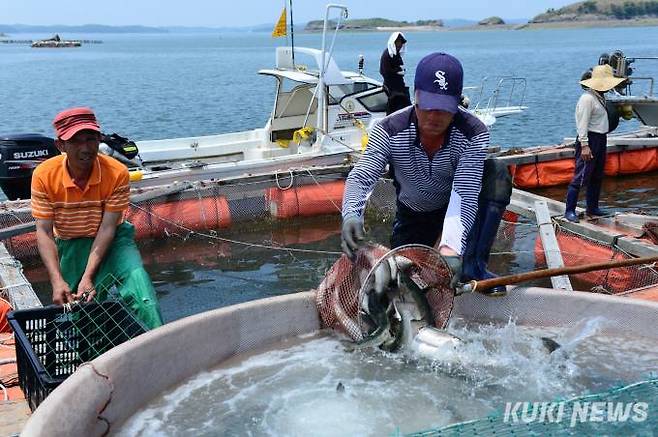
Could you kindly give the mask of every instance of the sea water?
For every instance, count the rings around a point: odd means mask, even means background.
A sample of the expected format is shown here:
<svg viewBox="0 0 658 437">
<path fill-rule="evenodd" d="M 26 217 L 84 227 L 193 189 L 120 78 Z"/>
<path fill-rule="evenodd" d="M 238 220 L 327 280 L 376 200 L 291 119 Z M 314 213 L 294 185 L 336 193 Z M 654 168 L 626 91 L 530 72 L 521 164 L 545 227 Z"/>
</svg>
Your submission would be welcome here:
<svg viewBox="0 0 658 437">
<path fill-rule="evenodd" d="M 285 43 L 285 39 L 272 39 L 268 33 L 218 32 L 203 34 L 66 34 L 69 39 L 103 39 L 103 44 L 88 44 L 76 49 L 40 50 L 24 45 L 0 44 L 0 133 L 37 132 L 52 135 L 51 120 L 58 111 L 71 106 L 90 106 L 95 109 L 104 130 L 139 140 L 193 136 L 240 131 L 264 126 L 273 106 L 275 80 L 257 73 L 259 69 L 274 68 L 274 48 Z M 582 91 L 578 83 L 582 72 L 596 64 L 600 54 L 622 49 L 630 56 L 658 56 L 658 27 L 626 28 L 435 32 L 409 32 L 405 64 L 407 68 L 406 84 L 413 87 L 414 70 L 419 60 L 430 52 L 443 51 L 453 54 L 463 62 L 466 86 L 477 86 L 487 76 L 491 86 L 497 77 L 507 75 L 524 77 L 528 80 L 526 104 L 530 108 L 522 114 L 499 119 L 492 131 L 492 144 L 512 147 L 559 143 L 565 136 L 575 136 L 574 106 Z M 341 69 L 356 71 L 359 54 L 365 55 L 365 75 L 379 79 L 379 59 L 389 36 L 386 32 L 343 32 L 338 35 L 334 55 Z M 637 76 L 658 76 L 658 61 L 638 61 L 634 66 Z M 321 35 L 300 33 L 295 35 L 296 45 L 321 48 Z M 53 36 L 17 34 L 9 36 L 22 39 Z M 473 100 L 477 93 L 469 91 Z"/>
<path fill-rule="evenodd" d="M 611 334 L 604 319 L 592 318 L 560 328 L 542 328 L 518 326 L 511 322 L 503 325 L 473 324 L 458 319 L 452 321 L 449 331 L 463 340 L 463 345 L 443 355 L 424 357 L 408 353 L 391 354 L 374 349 L 351 350 L 343 341 L 330 332 L 289 339 L 266 349 L 229 360 L 214 370 L 200 374 L 154 400 L 133 416 L 121 429 L 119 435 L 220 435 L 321 436 L 346 435 L 373 436 L 420 431 L 478 418 L 505 408 L 505 403 L 513 401 L 544 402 L 607 389 L 620 383 L 635 381 L 656 370 L 658 351 L 654 341 Z M 541 341 L 541 336 L 548 336 L 562 343 L 563 347 L 549 355 Z"/>
</svg>

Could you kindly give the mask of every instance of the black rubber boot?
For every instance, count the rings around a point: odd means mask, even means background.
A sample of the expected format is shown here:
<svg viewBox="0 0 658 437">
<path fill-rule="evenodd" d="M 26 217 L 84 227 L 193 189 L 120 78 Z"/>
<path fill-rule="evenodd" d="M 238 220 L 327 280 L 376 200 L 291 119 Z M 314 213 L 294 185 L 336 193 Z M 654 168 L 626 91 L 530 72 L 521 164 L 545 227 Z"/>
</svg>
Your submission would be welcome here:
<svg viewBox="0 0 658 437">
<path fill-rule="evenodd" d="M 579 221 L 575 210 L 577 206 L 579 192 L 579 188 L 569 185 L 567 192 L 566 200 L 565 217 L 569 221 L 577 223 Z"/>
<path fill-rule="evenodd" d="M 489 202 L 483 212 L 480 225 L 479 236 L 475 250 L 475 259 L 480 276 L 480 279 L 488 279 L 498 277 L 487 269 L 491 249 L 497 237 L 497 233 L 501 220 L 506 207 L 494 202 Z M 506 286 L 497 286 L 483 293 L 490 295 L 506 295 Z"/>
<path fill-rule="evenodd" d="M 599 209 L 599 201 L 601 189 L 602 184 L 601 181 L 593 181 L 587 186 L 586 197 L 586 213 L 591 216 L 602 216 L 606 215 L 606 211 Z"/>
<path fill-rule="evenodd" d="M 495 202 L 485 202 L 480 205 L 477 218 L 472 231 L 467 241 L 466 247 L 463 254 L 463 276 L 464 280 L 480 280 L 498 277 L 487 269 L 487 265 L 489 258 L 491 249 L 496 238 L 498 229 L 501 222 L 505 207 Z M 506 294 L 506 286 L 498 286 L 482 293 L 493 296 L 498 296 Z"/>
<path fill-rule="evenodd" d="M 479 266 L 476 260 L 476 253 L 477 245 L 480 235 L 481 210 L 482 206 L 481 204 L 475 221 L 467 239 L 466 246 L 463 252 L 462 257 L 463 264 L 462 269 L 462 276 L 464 281 L 468 281 L 474 279 L 481 279 L 482 273 L 479 269 Z"/>
<path fill-rule="evenodd" d="M 498 228 L 505 210 L 510 201 L 512 192 L 512 178 L 506 165 L 495 158 L 485 160 L 483 174 L 482 187 L 478 201 L 478 211 L 475 223 L 467 241 L 463 256 L 463 280 L 473 279 L 478 280 L 489 279 L 497 276 L 487 269 L 490 252 L 497 235 Z M 483 293 L 493 296 L 506 295 L 506 286 L 500 286 Z"/>
</svg>

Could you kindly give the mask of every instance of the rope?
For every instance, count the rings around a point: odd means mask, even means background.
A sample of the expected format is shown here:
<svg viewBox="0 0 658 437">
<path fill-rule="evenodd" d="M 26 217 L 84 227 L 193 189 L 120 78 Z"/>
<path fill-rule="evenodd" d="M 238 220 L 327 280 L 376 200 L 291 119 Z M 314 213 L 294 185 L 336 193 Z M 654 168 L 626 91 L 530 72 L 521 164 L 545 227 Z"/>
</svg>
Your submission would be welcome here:
<svg viewBox="0 0 658 437">
<path fill-rule="evenodd" d="M 14 336 L 13 331 L 10 335 L 5 338 L 1 339 L 0 340 L 0 347 L 8 349 L 15 349 L 15 345 L 13 344 L 7 344 L 9 341 L 14 339 Z"/>
<path fill-rule="evenodd" d="M 322 134 L 330 138 L 334 141 L 338 143 L 342 146 L 352 151 L 358 152 L 362 152 L 359 148 L 355 148 L 335 137 L 333 135 L 326 131 L 319 129 Z"/>
<path fill-rule="evenodd" d="M 315 177 L 309 168 L 307 168 L 303 170 L 305 170 L 316 184 L 318 186 L 323 189 L 324 192 L 328 191 L 319 182 Z M 342 208 L 335 204 L 335 202 L 328 197 L 327 197 L 339 213 L 342 213 Z"/>
<path fill-rule="evenodd" d="M 293 187 L 294 179 L 294 174 L 292 169 L 290 169 L 289 172 L 290 178 L 290 182 L 287 187 L 283 187 L 280 185 L 279 178 L 279 173 L 275 171 L 275 179 L 277 187 L 278 188 L 283 191 L 284 191 L 288 190 Z"/>
<path fill-rule="evenodd" d="M 160 217 L 148 210 L 131 202 L 131 206 L 162 221 L 185 231 L 190 235 L 197 235 L 205 238 L 248 247 L 291 252 L 306 253 L 330 255 L 342 255 L 342 252 L 306 249 L 302 249 L 285 247 L 278 247 L 264 244 L 252 243 L 221 237 L 203 232 L 198 232 L 166 218 Z"/>
<path fill-rule="evenodd" d="M 205 206 L 203 200 L 202 201 L 201 191 L 198 184 L 196 184 L 195 187 L 195 192 L 196 190 L 198 200 L 201 205 L 201 214 L 203 222 L 207 226 L 208 222 L 205 210 Z"/>
</svg>

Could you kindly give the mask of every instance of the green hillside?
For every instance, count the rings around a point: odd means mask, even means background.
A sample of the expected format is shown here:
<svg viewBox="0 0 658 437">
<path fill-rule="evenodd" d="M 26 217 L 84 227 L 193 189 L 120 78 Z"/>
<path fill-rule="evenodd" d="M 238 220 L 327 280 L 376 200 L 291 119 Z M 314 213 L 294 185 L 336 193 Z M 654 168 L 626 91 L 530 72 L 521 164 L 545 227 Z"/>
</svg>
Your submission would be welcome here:
<svg viewBox="0 0 658 437">
<path fill-rule="evenodd" d="M 443 23 L 442 20 L 419 20 L 414 22 L 402 21 L 398 21 L 382 18 L 369 18 L 367 19 L 351 19 L 341 23 L 341 29 L 352 30 L 371 30 L 380 27 L 400 28 L 407 27 L 442 27 Z M 321 31 L 323 28 L 323 20 L 314 20 L 308 22 L 305 28 L 306 31 Z M 330 28 L 335 29 L 336 23 L 335 21 L 330 21 Z"/>
<path fill-rule="evenodd" d="M 575 3 L 558 9 L 549 9 L 544 13 L 538 15 L 530 21 L 534 23 L 539 23 L 563 21 L 587 21 L 610 20 L 626 20 L 644 18 L 654 18 L 658 17 L 658 1 L 647 1 L 643 0 L 639 1 L 617 0 L 590 0 Z"/>
</svg>

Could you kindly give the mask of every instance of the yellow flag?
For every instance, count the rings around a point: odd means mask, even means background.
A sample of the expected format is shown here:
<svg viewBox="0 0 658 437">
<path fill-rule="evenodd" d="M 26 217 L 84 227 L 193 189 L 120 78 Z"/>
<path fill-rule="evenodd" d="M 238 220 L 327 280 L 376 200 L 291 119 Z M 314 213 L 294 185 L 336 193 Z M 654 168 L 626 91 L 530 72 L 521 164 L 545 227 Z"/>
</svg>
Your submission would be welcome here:
<svg viewBox="0 0 658 437">
<path fill-rule="evenodd" d="M 286 9 L 284 6 L 280 17 L 272 32 L 272 37 L 276 38 L 277 37 L 282 37 L 287 35 L 287 23 L 286 16 L 287 18 Z"/>
</svg>

